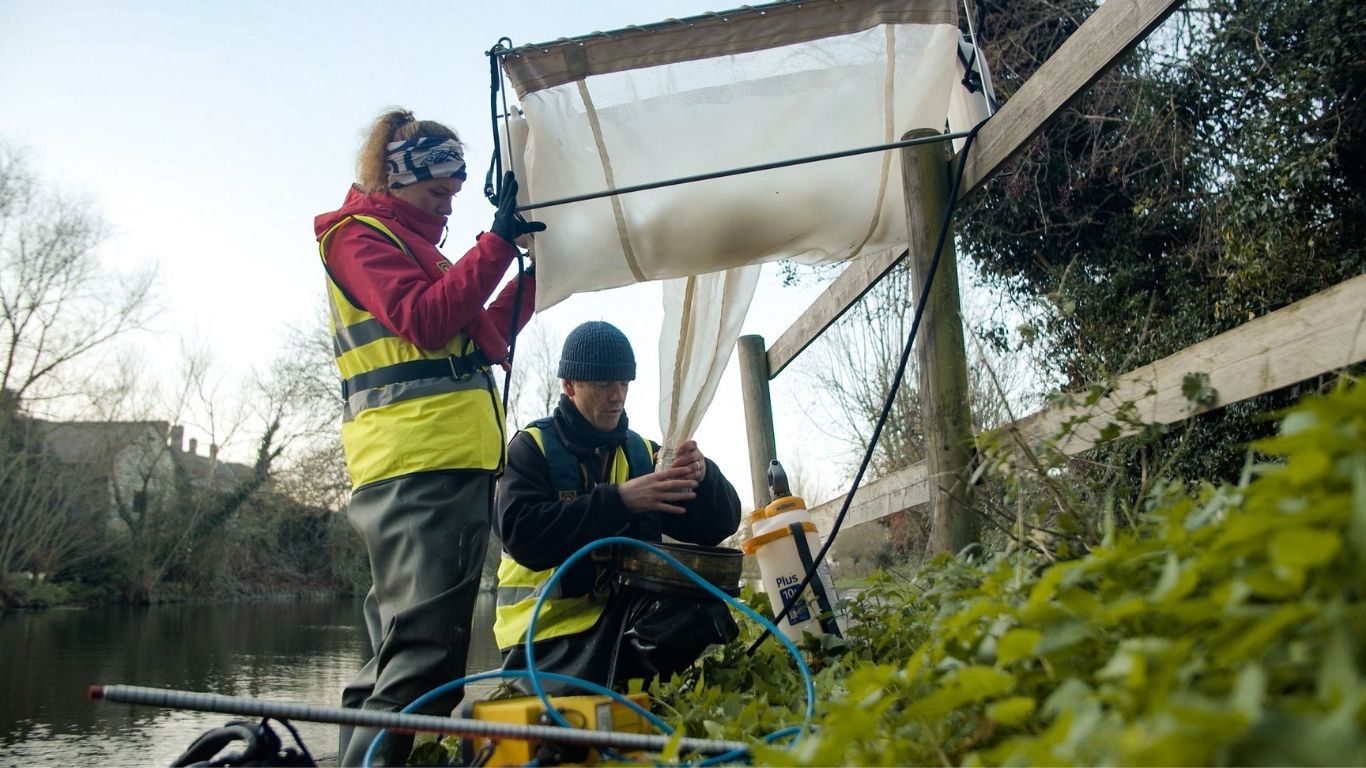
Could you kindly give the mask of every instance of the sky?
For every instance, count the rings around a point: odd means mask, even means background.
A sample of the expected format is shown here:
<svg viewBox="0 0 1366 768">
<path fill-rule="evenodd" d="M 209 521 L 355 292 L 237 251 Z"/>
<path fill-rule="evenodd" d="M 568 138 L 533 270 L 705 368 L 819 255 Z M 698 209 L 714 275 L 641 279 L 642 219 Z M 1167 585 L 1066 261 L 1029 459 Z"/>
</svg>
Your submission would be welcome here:
<svg viewBox="0 0 1366 768">
<path fill-rule="evenodd" d="M 0 0 L 0 142 L 26 152 L 31 168 L 56 188 L 87 200 L 113 228 L 99 255 L 111 270 L 157 265 L 164 311 L 142 343 L 148 366 L 160 376 L 172 377 L 182 344 L 206 348 L 226 378 L 266 369 L 288 328 L 310 326 L 321 303 L 323 280 L 313 233 L 313 216 L 338 207 L 352 180 L 362 134 L 379 112 L 396 105 L 456 128 L 466 145 L 472 179 L 455 201 L 444 252 L 456 259 L 491 222 L 493 209 L 479 192 L 491 150 L 488 51 L 503 36 L 518 46 L 730 8 L 713 0 L 505 0 L 501 2 L 302 2 L 139 0 L 118 3 Z M 559 340 L 581 321 L 606 319 L 626 331 L 637 353 L 640 373 L 626 405 L 633 429 L 658 440 L 658 336 L 662 313 L 658 283 L 572 297 L 535 317 L 532 325 Z M 786 371 L 771 383 L 779 458 L 800 465 L 808 481 L 836 489 L 848 480 L 835 469 L 827 446 L 806 416 L 802 382 Z M 733 358 L 695 439 L 730 479 L 747 508 L 752 502 L 738 366 Z M 823 287 L 783 288 L 773 265 L 767 265 L 743 332 L 775 341 Z M 252 437 L 223 448 L 227 458 L 250 455 Z"/>
</svg>

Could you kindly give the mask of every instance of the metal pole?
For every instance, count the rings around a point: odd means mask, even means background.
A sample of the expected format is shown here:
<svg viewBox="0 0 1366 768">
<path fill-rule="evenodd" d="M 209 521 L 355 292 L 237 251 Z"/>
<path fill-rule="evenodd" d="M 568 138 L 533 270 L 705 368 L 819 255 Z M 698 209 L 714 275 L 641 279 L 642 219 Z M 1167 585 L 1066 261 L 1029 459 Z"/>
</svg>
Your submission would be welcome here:
<svg viewBox="0 0 1366 768">
<path fill-rule="evenodd" d="M 951 230 L 945 241 L 924 313 L 923 324 L 917 343 L 921 403 L 929 477 L 931 520 L 928 549 L 931 554 L 944 551 L 955 553 L 978 540 L 977 520 L 965 503 L 970 494 L 966 481 L 972 446 L 972 421 L 967 399 L 968 381 L 956 261 Z M 936 238 L 947 204 L 950 184 L 948 154 L 944 146 L 932 145 L 902 149 L 902 166 L 913 285 L 917 291 L 927 282 Z M 919 135 L 935 135 L 931 130 L 910 131 L 903 138 Z"/>
<path fill-rule="evenodd" d="M 525 212 L 601 198 L 726 177 L 848 157 L 927 143 L 949 142 L 967 136 L 969 132 L 943 133 L 928 132 L 912 139 L 895 142 L 754 165 L 657 181 L 545 201 L 533 201 L 516 208 L 516 212 Z"/>
<path fill-rule="evenodd" d="M 749 455 L 749 462 L 755 508 L 765 507 L 772 501 L 767 483 L 767 474 L 770 462 L 776 458 L 776 444 L 769 387 L 769 368 L 764 338 L 759 335 L 746 335 L 739 338 L 737 344 Z"/>
<path fill-rule="evenodd" d="M 429 732 L 533 740 L 576 745 L 617 747 L 625 749 L 659 751 L 665 749 L 673 737 L 669 736 L 529 725 L 348 708 L 329 707 L 136 686 L 90 686 L 89 698 L 116 702 L 243 715 L 389 729 L 408 732 Z M 681 737 L 679 749 L 707 754 L 717 754 L 738 750 L 748 750 L 748 745 L 738 742 Z"/>
</svg>

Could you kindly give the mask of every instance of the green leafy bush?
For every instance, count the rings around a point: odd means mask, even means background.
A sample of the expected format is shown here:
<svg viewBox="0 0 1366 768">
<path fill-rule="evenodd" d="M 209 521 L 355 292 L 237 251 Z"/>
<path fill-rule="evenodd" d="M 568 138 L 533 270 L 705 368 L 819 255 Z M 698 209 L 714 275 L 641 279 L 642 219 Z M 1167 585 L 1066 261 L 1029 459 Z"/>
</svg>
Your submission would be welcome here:
<svg viewBox="0 0 1366 768">
<path fill-rule="evenodd" d="M 1077 764 L 1366 765 L 1366 683 L 1362 642 L 1366 624 L 1366 386 L 1344 385 L 1329 395 L 1308 399 L 1285 415 L 1278 435 L 1253 446 L 1274 461 L 1252 465 L 1239 485 L 1157 483 L 1147 495 L 1133 527 L 1108 527 L 1098 545 L 1068 561 L 1018 549 L 980 561 L 940 556 L 910 578 L 884 572 L 848 606 L 853 623 L 846 639 L 824 638 L 805 649 L 814 666 L 817 717 L 800 736 L 755 748 L 754 763 L 774 765 Z M 748 656 L 745 642 L 732 644 L 652 693 L 671 707 L 674 724 L 692 736 L 752 740 L 804 722 L 802 687 L 789 656 L 772 640 Z"/>
<path fill-rule="evenodd" d="M 70 588 L 65 584 L 47 581 L 32 580 L 23 578 L 11 578 L 6 581 L 4 588 L 0 590 L 0 607 L 44 608 L 66 602 L 70 599 Z"/>
</svg>

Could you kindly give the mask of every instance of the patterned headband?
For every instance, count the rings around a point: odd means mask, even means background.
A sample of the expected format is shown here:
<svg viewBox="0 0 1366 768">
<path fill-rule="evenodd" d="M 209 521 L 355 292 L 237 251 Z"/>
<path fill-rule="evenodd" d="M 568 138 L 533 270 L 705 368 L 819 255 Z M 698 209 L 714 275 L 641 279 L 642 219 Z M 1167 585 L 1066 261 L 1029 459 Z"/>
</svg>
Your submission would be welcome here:
<svg viewBox="0 0 1366 768">
<path fill-rule="evenodd" d="M 388 187 L 395 189 L 433 178 L 451 178 L 466 179 L 466 169 L 463 157 L 463 148 L 458 140 L 434 137 L 415 137 L 402 141 L 391 142 L 387 145 Z"/>
</svg>

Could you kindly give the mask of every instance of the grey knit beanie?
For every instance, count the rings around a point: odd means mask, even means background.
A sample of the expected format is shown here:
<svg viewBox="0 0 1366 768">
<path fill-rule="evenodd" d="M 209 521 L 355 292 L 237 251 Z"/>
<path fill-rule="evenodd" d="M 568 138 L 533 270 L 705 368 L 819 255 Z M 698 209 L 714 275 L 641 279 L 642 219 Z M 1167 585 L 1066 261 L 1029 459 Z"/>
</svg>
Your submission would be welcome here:
<svg viewBox="0 0 1366 768">
<path fill-rule="evenodd" d="M 576 327 L 566 337 L 562 350 L 558 373 L 558 378 L 575 381 L 596 382 L 634 380 L 636 376 L 636 363 L 629 340 L 618 328 L 604 321 L 588 321 Z"/>
</svg>

